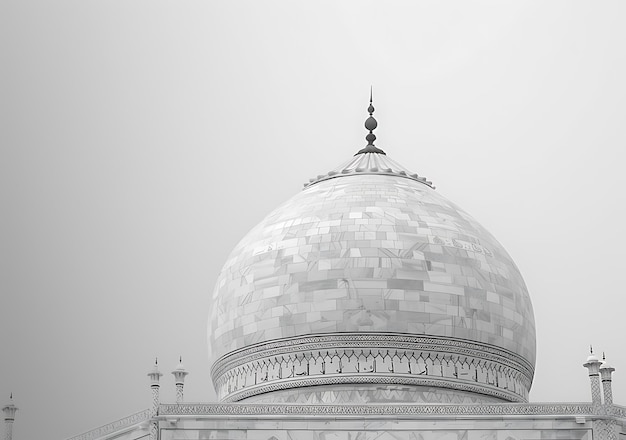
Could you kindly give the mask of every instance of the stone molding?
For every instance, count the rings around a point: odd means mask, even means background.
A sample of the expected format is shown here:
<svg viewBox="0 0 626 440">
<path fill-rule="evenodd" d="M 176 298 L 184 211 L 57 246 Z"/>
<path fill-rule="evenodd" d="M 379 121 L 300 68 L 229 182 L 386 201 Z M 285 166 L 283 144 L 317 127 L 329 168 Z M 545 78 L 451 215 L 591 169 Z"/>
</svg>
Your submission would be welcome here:
<svg viewBox="0 0 626 440">
<path fill-rule="evenodd" d="M 535 369 L 530 363 L 517 354 L 491 345 L 444 337 L 368 332 L 312 335 L 282 339 L 253 345 L 228 353 L 216 361 L 212 368 L 212 378 L 219 398 L 226 402 L 237 401 L 258 394 L 283 389 L 304 386 L 350 383 L 374 383 L 436 386 L 480 393 L 515 402 L 526 402 Z"/>
<path fill-rule="evenodd" d="M 208 416 L 223 415 L 278 416 L 385 416 L 499 416 L 575 416 L 580 415 L 591 416 L 595 419 L 607 418 L 606 414 L 596 414 L 594 405 L 590 403 L 543 403 L 533 404 L 527 403 L 481 404 L 460 405 L 446 404 L 397 404 L 319 405 L 267 404 L 219 403 L 215 404 L 160 404 L 159 416 Z M 626 408 L 620 408 L 621 409 L 608 417 L 626 419 Z"/>
<path fill-rule="evenodd" d="M 151 409 L 147 409 L 126 417 L 92 430 L 70 438 L 69 440 L 92 440 L 103 437 L 109 434 L 116 433 L 126 428 L 132 427 L 148 421 L 150 418 Z"/>
<path fill-rule="evenodd" d="M 366 332 L 345 332 L 342 333 L 319 334 L 280 339 L 251 345 L 233 351 L 219 358 L 212 366 L 211 373 L 213 377 L 223 374 L 225 369 L 231 369 L 233 365 L 239 365 L 260 358 L 259 353 L 269 356 L 293 352 L 292 348 L 315 351 L 331 348 L 352 347 L 358 348 L 366 346 L 370 343 L 385 344 L 385 348 L 395 349 L 430 350 L 456 353 L 462 355 L 475 356 L 477 352 L 486 355 L 502 364 L 518 368 L 527 376 L 534 377 L 534 366 L 518 354 L 492 345 L 450 337 L 443 337 L 431 335 L 421 335 L 394 333 Z"/>
<path fill-rule="evenodd" d="M 359 376 L 355 375 L 342 375 L 344 376 L 324 377 L 313 377 L 305 379 L 288 380 L 266 385 L 260 385 L 228 395 L 223 401 L 225 403 L 230 403 L 239 401 L 255 395 L 268 393 L 274 391 L 299 387 L 306 387 L 322 385 L 357 384 L 379 384 L 410 385 L 446 388 L 483 394 L 515 402 L 525 402 L 525 400 L 512 392 L 508 392 L 484 385 L 474 385 L 466 383 L 461 380 L 454 380 L 446 377 L 438 378 L 397 376 L 393 377 L 378 375 Z"/>
</svg>

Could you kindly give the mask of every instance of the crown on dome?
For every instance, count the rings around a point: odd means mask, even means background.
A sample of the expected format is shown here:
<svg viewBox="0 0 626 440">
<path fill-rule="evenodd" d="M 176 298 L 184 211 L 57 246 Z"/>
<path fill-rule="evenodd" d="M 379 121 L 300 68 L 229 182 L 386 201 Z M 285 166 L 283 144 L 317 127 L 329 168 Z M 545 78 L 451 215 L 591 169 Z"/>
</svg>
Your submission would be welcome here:
<svg viewBox="0 0 626 440">
<path fill-rule="evenodd" d="M 330 171 L 325 174 L 321 174 L 309 180 L 304 186 L 306 188 L 325 180 L 339 177 L 368 174 L 387 175 L 391 175 L 414 180 L 426 185 L 434 189 L 435 188 L 432 182 L 414 172 L 410 171 L 388 157 L 384 151 L 373 144 L 376 138 L 372 131 L 379 125 L 373 115 L 375 109 L 373 105 L 372 94 L 371 90 L 370 97 L 370 103 L 368 108 L 369 116 L 365 122 L 365 128 L 370 131 L 365 138 L 368 142 L 367 146 L 357 152 L 351 159 Z"/>
</svg>

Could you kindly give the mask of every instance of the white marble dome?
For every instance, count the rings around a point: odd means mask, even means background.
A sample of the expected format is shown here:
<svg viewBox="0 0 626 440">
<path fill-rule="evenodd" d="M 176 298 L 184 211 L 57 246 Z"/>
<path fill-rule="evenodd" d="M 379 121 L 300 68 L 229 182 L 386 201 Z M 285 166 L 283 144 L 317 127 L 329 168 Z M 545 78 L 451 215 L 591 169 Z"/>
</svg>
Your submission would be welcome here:
<svg viewBox="0 0 626 440">
<path fill-rule="evenodd" d="M 438 389 L 510 401 L 527 401 L 535 364 L 535 330 L 532 306 L 523 278 L 510 256 L 492 235 L 465 212 L 436 192 L 430 183 L 393 162 L 380 150 L 363 150 L 346 164 L 311 181 L 305 189 L 274 210 L 242 239 L 229 256 L 216 282 L 209 320 L 209 353 L 213 361 L 212 376 L 220 400 L 233 401 L 263 397 L 263 401 L 282 401 L 283 390 L 311 395 L 307 390 L 329 390 L 350 387 L 425 390 Z"/>
</svg>

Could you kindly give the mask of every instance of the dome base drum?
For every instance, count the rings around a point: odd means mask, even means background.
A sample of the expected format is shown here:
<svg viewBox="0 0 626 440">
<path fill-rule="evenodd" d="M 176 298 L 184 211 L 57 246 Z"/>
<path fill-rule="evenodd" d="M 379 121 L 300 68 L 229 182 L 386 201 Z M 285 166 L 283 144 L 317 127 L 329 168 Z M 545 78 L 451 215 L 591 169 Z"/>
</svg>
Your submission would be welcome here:
<svg viewBox="0 0 626 440">
<path fill-rule="evenodd" d="M 533 374 L 533 366 L 514 353 L 487 345 L 450 338 L 419 336 L 372 332 L 368 333 L 348 333 L 305 336 L 272 341 L 248 347 L 226 355 L 216 362 L 212 371 L 218 396 L 224 402 L 238 401 L 269 392 L 288 389 L 325 385 L 348 384 L 387 384 L 442 388 L 477 393 L 506 401 L 517 402 L 526 402 Z"/>
</svg>

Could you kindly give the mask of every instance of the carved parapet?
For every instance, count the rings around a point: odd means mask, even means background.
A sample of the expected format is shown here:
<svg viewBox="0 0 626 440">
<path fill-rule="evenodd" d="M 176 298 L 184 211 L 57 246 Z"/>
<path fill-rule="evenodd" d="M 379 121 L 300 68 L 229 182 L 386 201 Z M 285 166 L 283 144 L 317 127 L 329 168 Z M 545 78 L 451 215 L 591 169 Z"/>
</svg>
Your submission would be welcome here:
<svg viewBox="0 0 626 440">
<path fill-rule="evenodd" d="M 418 416 L 449 416 L 453 417 L 464 416 L 536 416 L 540 415 L 551 416 L 581 416 L 590 417 L 593 413 L 594 409 L 593 405 L 586 403 L 542 403 L 538 404 L 518 403 L 477 405 L 473 404 L 467 405 L 449 404 L 435 405 L 427 404 L 393 405 L 380 404 L 354 405 L 312 405 L 220 403 L 216 404 L 161 404 L 159 413 L 164 417 L 171 416 L 200 416 L 231 415 L 256 417 L 261 416 L 271 416 L 284 417 L 289 415 L 308 416 L 329 416 L 333 417 L 348 416 L 397 416 L 401 415 Z"/>
<path fill-rule="evenodd" d="M 149 408 L 116 421 L 79 435 L 72 437 L 67 440 L 95 440 L 97 439 L 113 433 L 118 433 L 122 431 L 143 425 L 149 420 L 151 411 Z"/>
</svg>

